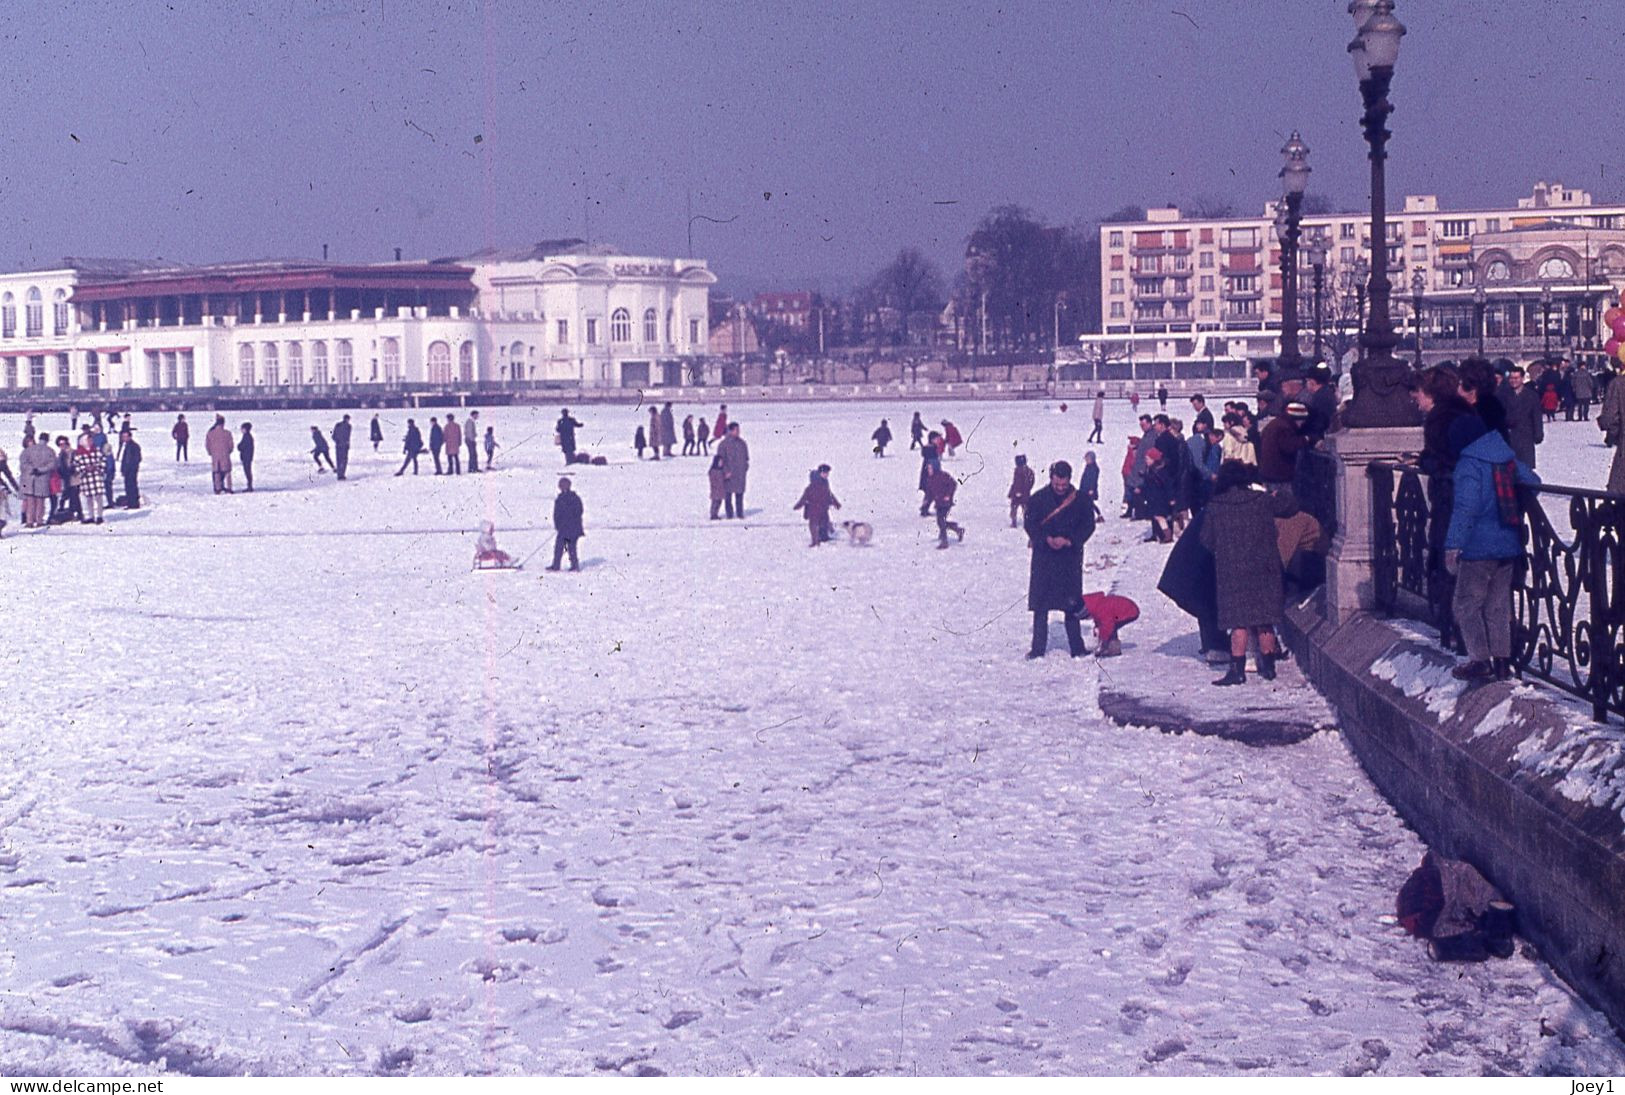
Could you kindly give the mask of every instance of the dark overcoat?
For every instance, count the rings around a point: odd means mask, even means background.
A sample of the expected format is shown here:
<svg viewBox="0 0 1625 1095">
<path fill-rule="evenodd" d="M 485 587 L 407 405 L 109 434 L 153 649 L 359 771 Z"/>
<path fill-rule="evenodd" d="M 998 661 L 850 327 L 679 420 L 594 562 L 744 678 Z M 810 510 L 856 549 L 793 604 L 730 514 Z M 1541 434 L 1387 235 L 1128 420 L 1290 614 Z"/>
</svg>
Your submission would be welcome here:
<svg viewBox="0 0 1625 1095">
<path fill-rule="evenodd" d="M 1294 505 L 1289 496 L 1247 487 L 1235 487 L 1215 496 L 1205 509 L 1206 519 L 1199 532 L 1202 545 L 1214 554 L 1217 604 L 1217 623 L 1223 630 L 1277 625 L 1281 618 L 1284 598 L 1276 516 L 1288 516 Z"/>
<path fill-rule="evenodd" d="M 572 491 L 563 491 L 555 499 L 553 511 L 553 521 L 558 538 L 570 540 L 578 539 L 584 535 L 583 522 L 584 507 L 580 495 Z"/>
<path fill-rule="evenodd" d="M 1093 503 L 1071 488 L 1059 497 L 1052 488 L 1047 486 L 1031 494 L 1026 511 L 1025 528 L 1031 543 L 1032 553 L 1027 607 L 1034 612 L 1062 610 L 1080 603 L 1082 595 L 1082 557 L 1084 545 L 1095 530 Z M 1052 548 L 1047 541 L 1047 537 L 1062 537 L 1070 542 L 1065 548 Z"/>
</svg>

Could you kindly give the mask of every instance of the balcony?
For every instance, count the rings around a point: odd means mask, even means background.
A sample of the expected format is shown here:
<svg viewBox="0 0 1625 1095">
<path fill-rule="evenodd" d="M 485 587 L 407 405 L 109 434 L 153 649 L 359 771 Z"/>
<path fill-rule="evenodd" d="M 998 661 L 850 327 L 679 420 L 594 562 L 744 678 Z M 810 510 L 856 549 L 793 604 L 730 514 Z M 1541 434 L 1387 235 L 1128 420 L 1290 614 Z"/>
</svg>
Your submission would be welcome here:
<svg viewBox="0 0 1625 1095">
<path fill-rule="evenodd" d="M 1144 247 L 1136 245 L 1130 246 L 1129 251 L 1132 256 L 1145 256 L 1186 255 L 1191 254 L 1194 248 L 1192 244 L 1188 242 L 1182 246 L 1171 244 Z"/>
</svg>

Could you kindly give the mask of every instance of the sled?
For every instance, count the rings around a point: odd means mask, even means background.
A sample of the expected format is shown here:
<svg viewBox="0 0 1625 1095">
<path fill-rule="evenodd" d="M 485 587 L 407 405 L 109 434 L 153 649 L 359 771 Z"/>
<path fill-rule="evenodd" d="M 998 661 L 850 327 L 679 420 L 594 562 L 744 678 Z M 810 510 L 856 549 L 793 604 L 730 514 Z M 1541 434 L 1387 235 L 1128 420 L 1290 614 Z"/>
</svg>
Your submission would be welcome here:
<svg viewBox="0 0 1625 1095">
<path fill-rule="evenodd" d="M 472 569 L 476 571 L 516 571 L 523 569 L 523 561 L 515 561 L 501 562 L 489 560 L 481 560 L 476 558 L 473 563 Z"/>
</svg>

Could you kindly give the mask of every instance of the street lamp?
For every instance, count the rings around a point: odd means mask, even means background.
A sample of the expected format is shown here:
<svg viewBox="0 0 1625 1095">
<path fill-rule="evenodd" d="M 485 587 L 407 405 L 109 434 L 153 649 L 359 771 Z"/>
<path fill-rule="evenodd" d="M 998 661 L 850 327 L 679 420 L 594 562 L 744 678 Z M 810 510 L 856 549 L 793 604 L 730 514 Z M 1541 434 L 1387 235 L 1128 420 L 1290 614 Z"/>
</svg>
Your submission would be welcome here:
<svg viewBox="0 0 1625 1095">
<path fill-rule="evenodd" d="M 1281 379 L 1288 379 L 1300 369 L 1302 360 L 1298 342 L 1297 296 L 1298 267 L 1297 252 L 1301 229 L 1300 219 L 1302 201 L 1311 169 L 1307 163 L 1309 149 L 1295 130 L 1280 151 L 1285 162 L 1279 173 L 1283 183 L 1283 203 L 1278 224 L 1280 231 L 1282 285 L 1283 289 L 1280 364 Z"/>
<path fill-rule="evenodd" d="M 1385 124 L 1393 109 L 1387 98 L 1404 28 L 1393 15 L 1393 0 L 1352 0 L 1349 6 L 1358 33 L 1348 48 L 1354 60 L 1364 107 L 1362 122 L 1371 168 L 1371 220 L 1372 262 L 1369 321 L 1361 336 L 1362 357 L 1352 368 L 1353 400 L 1345 415 L 1346 424 L 1358 427 L 1414 425 L 1418 414 L 1403 384 L 1409 367 L 1392 356 L 1396 340 L 1391 318 L 1387 242 L 1385 164 L 1388 133 Z"/>
<path fill-rule="evenodd" d="M 1543 319 L 1543 363 L 1549 363 L 1550 357 L 1550 316 L 1553 299 L 1551 284 L 1545 284 L 1542 288 L 1541 296 Z"/>
<path fill-rule="evenodd" d="M 1474 288 L 1473 299 L 1475 316 L 1474 321 L 1477 334 L 1477 355 L 1481 358 L 1485 357 L 1485 335 L 1487 300 L 1487 292 L 1481 284 Z"/>
<path fill-rule="evenodd" d="M 1318 234 L 1312 237 L 1308 246 L 1313 275 L 1314 360 L 1318 363 L 1323 360 L 1322 296 L 1324 267 L 1331 244 L 1326 236 Z"/>
<path fill-rule="evenodd" d="M 1422 355 L 1422 329 L 1423 301 L 1426 279 L 1424 271 L 1419 268 L 1413 271 L 1412 284 L 1413 323 L 1415 342 L 1415 368 L 1419 371 L 1423 368 Z"/>
</svg>

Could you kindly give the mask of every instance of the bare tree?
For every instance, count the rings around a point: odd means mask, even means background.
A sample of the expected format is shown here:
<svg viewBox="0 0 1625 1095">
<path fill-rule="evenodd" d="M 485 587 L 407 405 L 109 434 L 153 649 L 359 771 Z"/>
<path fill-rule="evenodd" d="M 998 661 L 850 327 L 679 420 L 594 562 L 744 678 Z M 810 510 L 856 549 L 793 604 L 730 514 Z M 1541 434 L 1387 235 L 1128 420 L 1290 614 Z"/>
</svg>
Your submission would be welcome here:
<svg viewBox="0 0 1625 1095">
<path fill-rule="evenodd" d="M 870 281 L 869 292 L 877 306 L 894 310 L 900 316 L 902 343 L 909 344 L 911 315 L 919 312 L 940 310 L 945 302 L 942 276 L 936 267 L 916 247 L 906 247 Z"/>
</svg>

